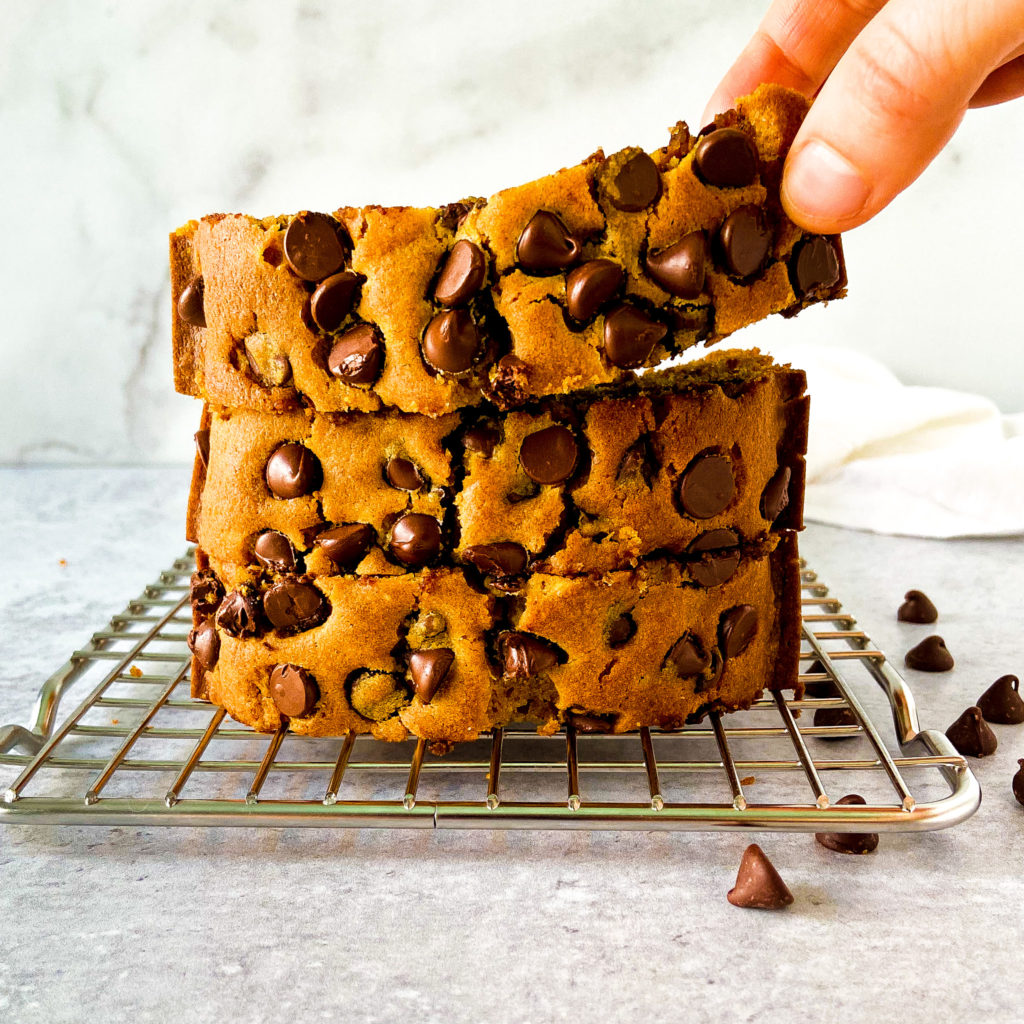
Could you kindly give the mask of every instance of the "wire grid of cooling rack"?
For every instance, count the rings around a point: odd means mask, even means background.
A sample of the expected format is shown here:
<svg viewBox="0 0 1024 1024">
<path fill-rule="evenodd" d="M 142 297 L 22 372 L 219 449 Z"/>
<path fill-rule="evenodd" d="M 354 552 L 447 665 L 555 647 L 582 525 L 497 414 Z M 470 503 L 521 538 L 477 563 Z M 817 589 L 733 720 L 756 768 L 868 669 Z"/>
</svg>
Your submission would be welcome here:
<svg viewBox="0 0 1024 1024">
<path fill-rule="evenodd" d="M 816 695 L 798 701 L 774 693 L 743 712 L 709 716 L 705 722 L 673 732 L 643 729 L 631 736 L 578 735 L 572 728 L 549 738 L 523 728 L 499 730 L 442 758 L 430 756 L 423 741 L 391 745 L 353 734 L 335 739 L 259 734 L 228 719 L 223 710 L 189 697 L 188 584 L 194 561 L 187 553 L 41 686 L 32 727 L 0 726 L 0 764 L 21 769 L 0 795 L 0 822 L 181 825 L 601 829 L 916 831 L 950 827 L 969 817 L 980 804 L 980 787 L 967 765 L 942 733 L 920 730 L 913 698 L 905 683 L 811 570 L 802 569 L 802 679 Z M 58 707 L 69 686 L 94 685 L 80 705 L 57 726 Z M 836 805 L 837 797 L 853 790 L 865 796 L 865 805 Z M 893 734 L 888 744 L 878 723 L 891 718 Z"/>
</svg>

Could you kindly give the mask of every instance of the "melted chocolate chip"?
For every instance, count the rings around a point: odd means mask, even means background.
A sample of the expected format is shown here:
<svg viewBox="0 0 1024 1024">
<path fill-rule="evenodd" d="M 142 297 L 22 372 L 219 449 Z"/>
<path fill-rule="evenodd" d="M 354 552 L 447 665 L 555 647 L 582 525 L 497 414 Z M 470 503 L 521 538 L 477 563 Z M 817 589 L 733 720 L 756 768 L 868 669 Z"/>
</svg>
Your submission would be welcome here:
<svg viewBox="0 0 1024 1024">
<path fill-rule="evenodd" d="M 659 471 L 659 463 L 648 435 L 643 435 L 626 450 L 620 462 L 616 472 L 616 485 L 638 478 L 650 490 Z"/>
<path fill-rule="evenodd" d="M 207 622 L 190 631 L 187 642 L 189 648 L 205 670 L 213 670 L 219 658 L 220 643 L 219 635 L 213 625 Z"/>
<path fill-rule="evenodd" d="M 434 517 L 419 513 L 407 513 L 396 522 L 392 530 L 390 549 L 393 556 L 407 566 L 418 568 L 426 565 L 435 559 L 441 551 L 442 538 L 440 525 Z"/>
<path fill-rule="evenodd" d="M 349 384 L 372 384 L 378 377 L 383 361 L 383 344 L 375 328 L 368 324 L 362 324 L 346 331 L 340 336 L 333 346 L 328 357 L 328 369 L 332 375 Z"/>
<path fill-rule="evenodd" d="M 707 242 L 703 232 L 698 231 L 687 235 L 678 242 L 656 253 L 649 253 L 644 264 L 649 274 L 658 284 L 672 295 L 686 299 L 696 299 L 704 289 L 707 248 Z"/>
<path fill-rule="evenodd" d="M 790 279 L 795 294 L 801 298 L 833 287 L 840 280 L 840 267 L 838 255 L 832 242 L 824 236 L 811 236 L 801 241 L 795 248 L 790 260 Z"/>
<path fill-rule="evenodd" d="M 463 306 L 483 286 L 487 268 L 486 260 L 482 251 L 477 245 L 467 239 L 459 239 L 452 248 L 440 272 L 433 295 L 438 303 L 447 307 Z"/>
<path fill-rule="evenodd" d="M 634 306 L 627 304 L 620 304 L 606 316 L 604 331 L 604 351 L 609 362 L 620 368 L 637 368 L 643 365 L 655 347 L 668 334 L 668 327 Z"/>
<path fill-rule="evenodd" d="M 489 459 L 500 440 L 500 431 L 496 426 L 487 422 L 480 422 L 466 430 L 463 436 L 463 445 L 466 451 L 475 452 Z"/>
<path fill-rule="evenodd" d="M 879 835 L 874 833 L 852 833 L 835 832 L 831 833 L 815 833 L 815 840 L 821 845 L 835 852 L 846 854 L 862 855 L 872 852 L 879 846 Z M 865 799 L 857 794 L 848 794 L 836 802 L 836 806 L 865 805 Z"/>
<path fill-rule="evenodd" d="M 566 269 L 577 261 L 581 252 L 580 242 L 571 235 L 559 216 L 546 211 L 540 211 L 532 217 L 517 241 L 516 258 L 522 269 L 532 273 L 551 273 Z"/>
<path fill-rule="evenodd" d="M 709 665 L 709 657 L 699 639 L 691 633 L 686 633 L 678 639 L 668 651 L 663 663 L 665 667 L 672 667 L 682 679 L 701 675 Z"/>
<path fill-rule="evenodd" d="M 321 330 L 330 333 L 338 330 L 344 320 L 352 311 L 355 305 L 360 284 L 365 280 L 363 276 L 347 269 L 329 277 L 320 284 L 313 294 L 310 303 L 310 313 L 315 323 Z"/>
<path fill-rule="evenodd" d="M 927 637 L 905 654 L 905 664 L 909 667 L 920 671 L 935 672 L 942 672 L 951 670 L 954 666 L 954 659 L 946 647 L 945 642 L 941 636 L 935 635 Z"/>
<path fill-rule="evenodd" d="M 333 218 L 321 213 L 304 212 L 293 217 L 284 235 L 284 255 L 290 267 L 299 277 L 311 282 L 320 281 L 340 271 L 345 259 L 345 249 L 339 236 L 339 224 Z"/>
<path fill-rule="evenodd" d="M 681 505 L 687 514 L 697 519 L 709 519 L 719 514 L 727 508 L 735 493 L 735 481 L 731 460 L 726 456 L 715 454 L 703 454 L 697 456 L 686 469 L 680 482 L 679 493 Z"/>
<path fill-rule="evenodd" d="M 193 326 L 203 328 L 207 327 L 204 305 L 204 278 L 200 275 L 196 275 L 188 283 L 180 294 L 177 305 L 178 314 L 182 320 Z"/>
<path fill-rule="evenodd" d="M 213 611 L 220 603 L 224 596 L 224 588 L 212 569 L 203 569 L 192 573 L 190 580 L 190 602 L 193 609 L 198 615 L 207 614 Z"/>
<path fill-rule="evenodd" d="M 388 481 L 394 488 L 415 492 L 423 488 L 426 482 L 418 467 L 412 461 L 399 457 L 395 457 L 389 460 L 385 468 L 385 474 Z"/>
<path fill-rule="evenodd" d="M 617 209 L 627 212 L 637 212 L 647 208 L 655 202 L 661 193 L 661 179 L 658 169 L 653 160 L 647 153 L 640 151 L 624 161 L 613 179 L 609 197 L 611 202 Z"/>
<path fill-rule="evenodd" d="M 454 651 L 448 648 L 437 648 L 412 652 L 407 659 L 414 691 L 423 703 L 429 703 L 448 674 L 455 660 Z"/>
<path fill-rule="evenodd" d="M 372 525 L 353 523 L 330 528 L 320 533 L 316 539 L 316 543 L 337 567 L 344 569 L 354 569 L 365 555 L 374 541 L 376 535 Z"/>
<path fill-rule="evenodd" d="M 208 469 L 209 465 L 210 451 L 210 430 L 207 428 L 196 431 L 194 439 L 198 456 L 204 469 Z"/>
<path fill-rule="evenodd" d="M 504 675 L 509 678 L 527 679 L 545 672 L 558 664 L 558 656 L 554 648 L 544 641 L 525 633 L 509 632 L 503 634 L 499 639 L 498 646 L 504 669 Z"/>
<path fill-rule="evenodd" d="M 1008 674 L 1000 677 L 990 686 L 978 700 L 977 705 L 987 721 L 1000 724 L 1024 724 L 1024 702 L 1019 693 L 1019 680 L 1017 676 Z"/>
<path fill-rule="evenodd" d="M 719 626 L 720 647 L 726 659 L 737 657 L 745 651 L 758 633 L 758 616 L 756 611 L 751 605 L 739 605 L 721 614 Z"/>
<path fill-rule="evenodd" d="M 749 278 L 760 270 L 770 249 L 772 235 L 761 207 L 745 204 L 730 214 L 722 224 L 718 237 L 719 258 L 728 273 L 739 278 Z"/>
<path fill-rule="evenodd" d="M 265 474 L 268 487 L 275 496 L 284 499 L 289 499 L 308 495 L 319 489 L 323 481 L 322 469 L 319 460 L 308 448 L 298 442 L 289 442 L 278 448 L 269 459 Z"/>
<path fill-rule="evenodd" d="M 790 501 L 789 488 L 792 472 L 789 466 L 780 466 L 765 487 L 761 497 L 760 510 L 762 517 L 772 522 L 776 520 L 788 506 Z"/>
<path fill-rule="evenodd" d="M 281 631 L 291 633 L 304 631 L 321 624 L 326 617 L 328 609 L 325 599 L 319 590 L 310 583 L 294 580 L 283 580 L 268 588 L 263 597 L 263 610 L 271 625 Z"/>
<path fill-rule="evenodd" d="M 904 603 L 899 607 L 897 614 L 898 620 L 912 623 L 927 624 L 935 622 L 938 617 L 938 612 L 935 606 L 925 594 L 918 590 L 909 590 L 905 595 Z"/>
<path fill-rule="evenodd" d="M 442 372 L 453 374 L 462 373 L 470 369 L 480 347 L 480 335 L 472 315 L 466 309 L 455 309 L 438 314 L 427 324 L 422 341 L 423 355 L 429 365 Z"/>
<path fill-rule="evenodd" d="M 761 848 L 756 844 L 751 844 L 744 852 L 738 872 L 735 885 L 727 894 L 727 899 L 732 905 L 743 908 L 762 909 L 780 909 L 793 903 L 792 894 Z"/>
<path fill-rule="evenodd" d="M 573 473 L 578 457 L 578 447 L 572 432 L 565 427 L 557 424 L 528 435 L 521 444 L 519 458 L 524 471 L 536 483 L 550 485 L 561 483 Z"/>
<path fill-rule="evenodd" d="M 566 306 L 570 315 L 578 321 L 587 321 L 597 313 L 620 289 L 625 279 L 625 273 L 622 267 L 611 260 L 602 258 L 587 261 L 570 272 L 566 280 Z"/>
<path fill-rule="evenodd" d="M 255 540 L 253 549 L 256 560 L 265 568 L 272 571 L 283 572 L 295 571 L 296 561 L 293 546 L 286 536 L 276 531 L 268 530 L 260 534 Z"/>
<path fill-rule="evenodd" d="M 565 721 L 579 733 L 596 734 L 608 734 L 614 730 L 615 715 L 602 715 L 577 709 L 568 709 L 564 714 Z"/>
<path fill-rule="evenodd" d="M 256 606 L 251 597 L 240 591 L 233 591 L 224 597 L 217 611 L 215 618 L 217 626 L 230 636 L 236 639 L 255 636 L 258 630 L 258 619 Z"/>
<path fill-rule="evenodd" d="M 518 544 L 510 542 L 498 542 L 490 544 L 469 546 L 463 553 L 464 559 L 486 574 L 503 575 L 519 575 L 525 570 L 528 560 L 528 554 L 525 548 Z"/>
<path fill-rule="evenodd" d="M 275 666 L 271 672 L 269 682 L 270 695 L 281 715 L 290 718 L 302 717 L 310 713 L 320 698 L 319 688 L 312 674 L 300 667 L 288 664 Z"/>
<path fill-rule="evenodd" d="M 630 612 L 626 611 L 617 616 L 609 625 L 606 638 L 608 646 L 614 649 L 624 646 L 636 633 L 637 629 L 636 623 Z"/>
<path fill-rule="evenodd" d="M 975 705 L 964 711 L 961 715 L 946 731 L 946 735 L 957 751 L 964 755 L 979 758 L 993 754 L 998 746 L 997 737 L 984 720 L 981 710 Z"/>
<path fill-rule="evenodd" d="M 736 128 L 727 127 L 714 130 L 701 137 L 694 152 L 694 167 L 699 177 L 707 184 L 719 187 L 743 187 L 754 183 L 758 170 L 758 154 L 753 142 L 747 134 Z"/>
</svg>

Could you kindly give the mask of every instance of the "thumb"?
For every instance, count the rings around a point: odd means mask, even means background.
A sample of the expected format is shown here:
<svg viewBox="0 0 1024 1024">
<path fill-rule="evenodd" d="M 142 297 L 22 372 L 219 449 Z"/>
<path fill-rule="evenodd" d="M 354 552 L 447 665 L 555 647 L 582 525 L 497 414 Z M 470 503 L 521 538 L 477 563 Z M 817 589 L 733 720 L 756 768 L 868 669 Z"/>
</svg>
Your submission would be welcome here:
<svg viewBox="0 0 1024 1024">
<path fill-rule="evenodd" d="M 1024 39 L 1024 0 L 891 0 L 861 32 L 826 81 L 800 129 L 787 160 L 782 185 L 782 200 L 789 216 L 807 230 L 827 234 L 849 229 L 869 220 L 918 177 L 954 133 L 980 84 Z"/>
</svg>

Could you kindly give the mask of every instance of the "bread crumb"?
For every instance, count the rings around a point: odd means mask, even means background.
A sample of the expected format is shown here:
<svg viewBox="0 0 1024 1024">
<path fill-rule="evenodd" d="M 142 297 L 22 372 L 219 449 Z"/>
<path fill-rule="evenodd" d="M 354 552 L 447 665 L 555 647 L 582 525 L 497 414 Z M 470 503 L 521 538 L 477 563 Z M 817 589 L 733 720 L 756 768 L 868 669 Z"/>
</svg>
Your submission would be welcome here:
<svg viewBox="0 0 1024 1024">
<path fill-rule="evenodd" d="M 756 782 L 756 778 L 753 776 L 749 776 L 740 780 L 740 784 L 743 786 L 747 786 L 752 785 Z"/>
<path fill-rule="evenodd" d="M 62 558 L 60 558 L 58 564 L 62 567 L 67 567 L 68 564 L 66 559 Z"/>
<path fill-rule="evenodd" d="M 130 675 L 135 678 L 139 678 L 143 676 L 143 672 L 137 665 L 132 665 L 130 669 Z"/>
</svg>

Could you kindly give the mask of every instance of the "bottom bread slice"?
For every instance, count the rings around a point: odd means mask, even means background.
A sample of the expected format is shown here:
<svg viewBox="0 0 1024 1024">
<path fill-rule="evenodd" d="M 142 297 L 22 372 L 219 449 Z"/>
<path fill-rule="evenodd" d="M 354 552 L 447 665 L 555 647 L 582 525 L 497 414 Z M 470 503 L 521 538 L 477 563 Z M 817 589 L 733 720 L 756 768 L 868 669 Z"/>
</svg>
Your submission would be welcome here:
<svg viewBox="0 0 1024 1024">
<path fill-rule="evenodd" d="M 437 569 L 395 577 L 311 577 L 309 583 L 323 595 L 319 624 L 290 636 L 269 626 L 265 615 L 277 597 L 258 579 L 225 595 L 223 585 L 209 567 L 194 576 L 193 694 L 225 708 L 235 719 L 259 731 L 275 731 L 286 721 L 291 732 L 315 737 L 365 732 L 384 740 L 424 737 L 438 752 L 514 721 L 534 721 L 541 732 L 555 732 L 567 721 L 581 731 L 622 733 L 646 726 L 677 728 L 714 710 L 745 709 L 765 690 L 796 688 L 800 634 L 798 557 L 795 533 L 783 532 L 769 550 L 744 561 L 725 582 L 710 589 L 693 584 L 683 563 L 665 558 L 599 576 L 558 577 L 535 572 L 515 595 L 489 591 L 463 569 Z"/>
</svg>

